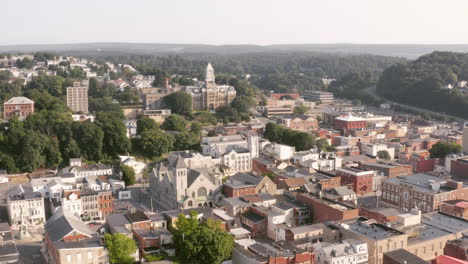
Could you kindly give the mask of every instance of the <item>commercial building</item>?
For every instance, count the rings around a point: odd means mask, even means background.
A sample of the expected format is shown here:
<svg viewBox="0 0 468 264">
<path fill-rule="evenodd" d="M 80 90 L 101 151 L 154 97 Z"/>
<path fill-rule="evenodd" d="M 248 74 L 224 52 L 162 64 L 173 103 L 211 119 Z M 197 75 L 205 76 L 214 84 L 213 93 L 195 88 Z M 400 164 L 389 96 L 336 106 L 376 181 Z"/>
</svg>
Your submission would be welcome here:
<svg viewBox="0 0 468 264">
<path fill-rule="evenodd" d="M 355 193 L 358 195 L 362 195 L 373 192 L 373 189 L 375 172 L 371 170 L 367 170 L 361 169 L 354 167 L 348 168 L 336 168 L 336 175 L 341 178 L 341 184 L 346 185 L 350 185 Z"/>
<path fill-rule="evenodd" d="M 334 97 L 333 93 L 321 91 L 309 90 L 308 91 L 304 91 L 304 95 L 303 93 L 304 98 L 305 98 L 312 101 L 319 101 L 322 103 L 331 103 L 334 101 Z"/>
<path fill-rule="evenodd" d="M 327 242 L 323 243 L 319 243 L 313 244 L 315 255 L 315 260 L 317 264 L 341 263 L 354 264 L 368 264 L 368 252 L 366 243 L 355 239 L 349 239 L 341 242 L 332 244 Z"/>
<path fill-rule="evenodd" d="M 362 118 L 353 116 L 354 115 L 348 114 L 350 115 L 336 117 L 334 120 L 334 128 L 342 131 L 346 132 L 353 129 L 362 129 L 366 127 L 367 126 L 367 122 Z"/>
<path fill-rule="evenodd" d="M 457 178 L 464 179 L 462 180 L 467 180 L 468 178 L 468 156 L 464 156 L 462 157 L 461 157 L 451 161 L 450 168 L 450 174 Z"/>
<path fill-rule="evenodd" d="M 275 242 L 271 244 L 267 243 L 261 243 L 254 240 L 253 243 L 245 246 L 238 245 L 233 248 L 232 255 L 232 264 L 261 264 L 282 263 L 295 264 L 314 263 L 314 253 L 286 242 Z"/>
<path fill-rule="evenodd" d="M 307 194 L 297 194 L 296 198 L 298 202 L 306 205 L 310 208 L 311 212 L 312 222 L 317 223 L 328 221 L 337 221 L 346 219 L 350 219 L 358 217 L 359 210 L 355 207 L 349 204 L 344 203 L 326 198 L 315 196 Z"/>
<path fill-rule="evenodd" d="M 291 129 L 296 130 L 307 132 L 310 132 L 314 130 L 318 129 L 318 120 L 314 117 L 306 115 L 284 115 L 286 116 L 281 116 L 277 118 L 277 123 Z"/>
<path fill-rule="evenodd" d="M 389 154 L 390 160 L 393 160 L 395 155 L 395 149 L 391 147 L 388 147 L 388 145 L 384 143 L 362 143 L 360 144 L 361 154 L 363 155 L 367 155 L 375 157 L 377 157 L 380 151 L 385 151 Z"/>
<path fill-rule="evenodd" d="M 415 255 L 404 249 L 398 249 L 393 251 L 385 252 L 384 255 L 383 260 L 383 264 L 428 264 L 428 262 L 420 258 Z"/>
<path fill-rule="evenodd" d="M 266 107 L 264 113 L 267 118 L 278 117 L 276 116 L 287 115 L 292 115 L 293 113 L 293 108 L 287 107 Z"/>
<path fill-rule="evenodd" d="M 468 186 L 462 182 L 438 177 L 429 174 L 421 173 L 412 175 L 396 177 L 382 180 L 381 188 L 382 190 L 382 201 L 398 208 L 404 211 L 408 211 L 413 208 L 417 208 L 424 212 L 431 212 L 440 208 L 441 203 L 448 200 L 461 199 L 468 197 Z"/>
<path fill-rule="evenodd" d="M 381 161 L 373 162 L 360 162 L 358 167 L 367 170 L 372 170 L 377 171 L 377 172 L 382 174 L 387 177 L 392 177 L 403 176 L 412 174 L 414 168 L 410 165 L 397 163 L 395 162 L 385 161 L 379 160 Z"/>
<path fill-rule="evenodd" d="M 13 116 L 16 116 L 20 119 L 24 119 L 30 114 L 34 112 L 34 101 L 31 100 L 25 97 L 13 97 L 4 103 L 3 116 L 4 119 L 8 119 Z"/>
<path fill-rule="evenodd" d="M 73 112 L 78 113 L 88 113 L 88 86 L 82 86 L 80 82 L 74 82 L 72 87 L 67 87 L 67 105 Z"/>
<path fill-rule="evenodd" d="M 383 264 L 383 254 L 388 251 L 396 250 L 401 248 L 405 249 L 407 245 L 408 236 L 406 233 L 390 227 L 384 224 L 381 224 L 363 217 L 360 217 L 352 219 L 334 222 L 326 224 L 327 227 L 324 232 L 324 242 L 336 242 L 342 240 L 355 239 L 367 244 L 368 252 L 368 263 Z"/>
<path fill-rule="evenodd" d="M 440 208 L 440 212 L 441 212 L 461 218 L 468 220 L 468 202 L 465 200 L 448 200 L 450 201 L 445 201 L 441 203 Z"/>
</svg>

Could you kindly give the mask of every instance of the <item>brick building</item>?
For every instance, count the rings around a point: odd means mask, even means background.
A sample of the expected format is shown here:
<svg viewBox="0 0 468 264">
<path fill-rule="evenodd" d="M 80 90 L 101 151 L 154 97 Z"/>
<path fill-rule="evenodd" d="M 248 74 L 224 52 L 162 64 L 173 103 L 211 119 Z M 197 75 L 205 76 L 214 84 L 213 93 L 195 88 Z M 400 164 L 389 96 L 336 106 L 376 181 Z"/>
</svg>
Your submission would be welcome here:
<svg viewBox="0 0 468 264">
<path fill-rule="evenodd" d="M 351 185 L 353 190 L 358 195 L 363 195 L 369 193 L 373 191 L 373 184 L 375 173 L 376 172 L 372 171 L 361 169 L 354 167 L 349 168 L 336 168 L 336 175 L 341 177 L 341 185 Z"/>
<path fill-rule="evenodd" d="M 100 214 L 101 218 L 105 218 L 107 215 L 112 214 L 113 210 L 113 200 L 112 191 L 99 191 L 97 195 L 98 203 L 98 207 Z"/>
<path fill-rule="evenodd" d="M 387 203 L 400 209 L 401 210 L 407 211 L 413 208 L 417 208 L 424 212 L 431 212 L 439 209 L 442 202 L 449 200 L 463 199 L 468 196 L 468 186 L 462 182 L 438 177 L 429 174 L 421 173 L 413 175 L 384 179 L 381 185 L 382 194 L 381 201 Z"/>
<path fill-rule="evenodd" d="M 251 195 L 261 193 L 268 193 L 272 195 L 276 194 L 276 184 L 268 177 L 261 176 L 257 177 L 246 173 L 236 173 L 235 175 L 231 176 L 223 186 L 223 194 L 227 197 L 235 197 L 247 195 Z"/>
<path fill-rule="evenodd" d="M 13 116 L 18 116 L 20 120 L 25 118 L 30 114 L 34 112 L 34 101 L 31 100 L 25 97 L 13 97 L 4 103 L 4 108 L 3 117 L 4 119 L 8 119 Z"/>
<path fill-rule="evenodd" d="M 382 173 L 384 176 L 389 177 L 395 177 L 400 176 L 409 175 L 413 173 L 413 167 L 410 165 L 393 162 L 383 161 L 378 161 L 376 162 L 360 162 L 359 164 L 359 168 L 367 170 L 373 170 Z"/>
<path fill-rule="evenodd" d="M 277 124 L 279 124 L 291 129 L 296 130 L 307 132 L 310 132 L 314 130 L 318 129 L 318 120 L 314 117 L 306 115 L 284 115 L 286 116 L 281 116 L 277 118 Z"/>
<path fill-rule="evenodd" d="M 444 255 L 446 255 L 452 257 L 458 258 L 458 259 L 467 261 L 468 259 L 468 238 L 464 237 L 458 239 L 447 241 L 444 248 Z"/>
<path fill-rule="evenodd" d="M 296 198 L 298 202 L 302 203 L 308 206 L 311 210 L 312 223 L 317 223 L 327 221 L 335 221 L 355 218 L 358 217 L 359 210 L 351 205 L 335 201 L 330 199 L 324 198 L 321 199 L 317 197 L 307 194 L 297 194 Z"/>
<path fill-rule="evenodd" d="M 91 263 L 101 264 L 108 263 L 108 255 L 100 238 L 96 232 L 94 232 L 85 224 L 79 219 L 60 208 L 47 222 L 45 226 L 44 239 L 44 256 L 46 259 L 46 263 L 68 263 L 72 264 Z"/>
<path fill-rule="evenodd" d="M 451 161 L 450 171 L 451 175 L 464 180 L 468 179 L 468 157 L 465 156 L 465 157 L 454 160 Z"/>
<path fill-rule="evenodd" d="M 359 117 L 355 117 L 350 114 L 351 115 L 345 116 L 340 116 L 335 118 L 334 121 L 334 128 L 343 131 L 348 131 L 354 129 L 361 129 L 366 127 L 367 126 L 367 122 L 363 119 Z"/>
<path fill-rule="evenodd" d="M 242 214 L 240 218 L 242 225 L 250 231 L 252 235 L 252 237 L 261 237 L 265 235 L 267 231 L 267 218 L 257 213 L 252 211 L 248 211 L 248 212 Z"/>
<path fill-rule="evenodd" d="M 440 204 L 440 211 L 461 218 L 468 220 L 468 202 L 464 200 L 452 200 L 448 201 L 445 201 Z"/>
</svg>

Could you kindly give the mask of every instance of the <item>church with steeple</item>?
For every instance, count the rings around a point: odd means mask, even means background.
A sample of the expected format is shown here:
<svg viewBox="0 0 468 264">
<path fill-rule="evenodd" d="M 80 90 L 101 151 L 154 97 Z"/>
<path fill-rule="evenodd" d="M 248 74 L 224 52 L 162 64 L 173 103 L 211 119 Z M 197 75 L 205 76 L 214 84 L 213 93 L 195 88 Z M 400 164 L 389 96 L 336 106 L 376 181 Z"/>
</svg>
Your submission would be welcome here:
<svg viewBox="0 0 468 264">
<path fill-rule="evenodd" d="M 192 86 L 187 86 L 184 90 L 192 96 L 192 106 L 193 110 L 197 111 L 206 110 L 214 110 L 220 107 L 228 107 L 233 100 L 236 96 L 236 91 L 233 86 L 225 85 L 217 85 L 215 82 L 215 74 L 214 69 L 210 63 L 207 64 L 205 76 L 205 81 L 202 85 Z"/>
</svg>

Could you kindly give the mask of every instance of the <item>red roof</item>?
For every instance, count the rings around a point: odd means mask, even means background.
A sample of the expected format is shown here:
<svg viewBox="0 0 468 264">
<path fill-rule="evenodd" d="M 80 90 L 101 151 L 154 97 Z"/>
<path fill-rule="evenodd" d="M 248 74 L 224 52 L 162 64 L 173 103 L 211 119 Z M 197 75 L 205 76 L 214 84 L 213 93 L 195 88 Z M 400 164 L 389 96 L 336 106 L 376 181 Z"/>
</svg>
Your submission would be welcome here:
<svg viewBox="0 0 468 264">
<path fill-rule="evenodd" d="M 464 201 L 460 202 L 459 202 L 455 204 L 456 206 L 464 208 L 468 208 L 468 202 Z"/>
<path fill-rule="evenodd" d="M 436 264 L 468 264 L 468 261 L 466 261 L 452 257 L 444 255 L 443 255 L 436 257 Z"/>
<path fill-rule="evenodd" d="M 276 94 L 271 94 L 271 98 L 272 97 L 279 100 L 280 98 L 281 100 L 281 97 L 288 95 L 295 99 L 299 98 L 300 96 L 299 94 L 295 93 L 274 93 Z"/>
</svg>

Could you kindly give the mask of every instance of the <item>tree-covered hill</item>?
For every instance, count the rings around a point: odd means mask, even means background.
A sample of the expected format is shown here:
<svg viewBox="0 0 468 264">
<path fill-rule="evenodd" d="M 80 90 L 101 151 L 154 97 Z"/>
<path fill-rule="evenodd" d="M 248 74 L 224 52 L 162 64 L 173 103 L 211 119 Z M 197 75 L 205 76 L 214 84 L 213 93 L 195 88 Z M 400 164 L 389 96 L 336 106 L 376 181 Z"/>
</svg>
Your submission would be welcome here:
<svg viewBox="0 0 468 264">
<path fill-rule="evenodd" d="M 352 55 L 325 53 L 301 52 L 261 52 L 257 53 L 223 55 L 214 53 L 168 54 L 151 55 L 145 54 L 116 54 L 98 55 L 88 54 L 87 57 L 100 61 L 110 61 L 116 63 L 124 63 L 133 65 L 141 72 L 154 72 L 154 68 L 166 71 L 172 74 L 181 74 L 199 78 L 203 76 L 207 63 L 212 63 L 217 73 L 231 74 L 240 77 L 249 74 L 253 84 L 264 90 L 279 92 L 291 92 L 295 89 L 299 92 L 309 89 L 325 89 L 320 78 L 326 77 L 338 79 L 353 71 L 367 71 L 379 74 L 386 68 L 396 63 L 405 62 L 402 58 L 389 57 L 372 55 Z"/>
<path fill-rule="evenodd" d="M 433 111 L 445 113 L 468 118 L 468 94 L 465 87 L 458 85 L 463 81 L 468 81 L 468 53 L 438 52 L 433 52 L 414 61 L 401 63 L 391 66 L 382 73 L 377 86 L 377 90 L 378 94 L 388 99 L 406 104 L 422 107 Z M 448 85 L 454 86 L 452 89 L 442 89 Z"/>
</svg>

